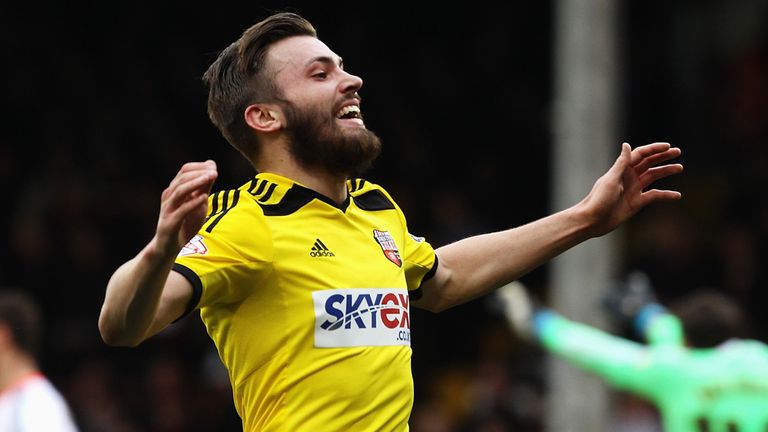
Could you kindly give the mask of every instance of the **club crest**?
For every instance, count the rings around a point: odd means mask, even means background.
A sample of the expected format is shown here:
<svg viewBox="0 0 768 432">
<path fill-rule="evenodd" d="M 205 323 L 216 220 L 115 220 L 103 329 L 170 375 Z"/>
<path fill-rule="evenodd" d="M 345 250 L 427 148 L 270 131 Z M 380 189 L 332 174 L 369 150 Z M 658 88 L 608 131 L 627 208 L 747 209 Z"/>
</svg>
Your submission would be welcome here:
<svg viewBox="0 0 768 432">
<path fill-rule="evenodd" d="M 203 241 L 203 237 L 199 235 L 195 235 L 182 249 L 178 255 L 180 257 L 197 254 L 206 255 L 208 251 L 207 247 Z"/>
<path fill-rule="evenodd" d="M 388 259 L 399 267 L 403 266 L 402 265 L 402 260 L 396 245 L 392 236 L 388 231 L 382 231 L 374 229 L 373 231 L 374 237 L 382 249 L 385 256 Z"/>
</svg>

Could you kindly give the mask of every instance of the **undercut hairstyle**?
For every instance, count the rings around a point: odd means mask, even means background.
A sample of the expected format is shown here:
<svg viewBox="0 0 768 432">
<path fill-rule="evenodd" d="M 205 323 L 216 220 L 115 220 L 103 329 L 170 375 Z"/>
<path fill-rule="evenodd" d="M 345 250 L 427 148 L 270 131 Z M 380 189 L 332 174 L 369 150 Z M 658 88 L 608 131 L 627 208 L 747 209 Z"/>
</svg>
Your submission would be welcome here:
<svg viewBox="0 0 768 432">
<path fill-rule="evenodd" d="M 257 23 L 246 30 L 239 39 L 222 51 L 203 76 L 203 80 L 208 88 L 208 115 L 212 122 L 221 132 L 225 139 L 251 162 L 256 163 L 259 143 L 255 133 L 245 122 L 244 111 L 250 104 L 274 102 L 280 95 L 274 81 L 274 73 L 265 64 L 267 51 L 273 44 L 287 38 L 297 36 L 306 36 L 317 37 L 316 30 L 310 22 L 295 13 L 283 12 L 271 16 Z"/>
<path fill-rule="evenodd" d="M 41 314 L 37 305 L 29 296 L 18 291 L 4 289 L 0 289 L 0 326 L 4 326 L 8 328 L 15 344 L 20 350 L 34 357 L 39 353 L 41 332 Z"/>
</svg>

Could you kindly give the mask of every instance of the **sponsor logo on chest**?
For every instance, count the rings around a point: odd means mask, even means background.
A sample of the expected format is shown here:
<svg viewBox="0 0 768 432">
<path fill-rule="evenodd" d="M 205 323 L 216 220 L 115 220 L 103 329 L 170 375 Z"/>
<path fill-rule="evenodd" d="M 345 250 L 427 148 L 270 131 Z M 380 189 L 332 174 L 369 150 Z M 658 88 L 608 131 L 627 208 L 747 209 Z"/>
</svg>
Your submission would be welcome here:
<svg viewBox="0 0 768 432">
<path fill-rule="evenodd" d="M 312 292 L 315 315 L 315 347 L 324 348 L 370 346 L 410 346 L 410 328 L 408 291 L 404 289 L 332 289 Z"/>
</svg>

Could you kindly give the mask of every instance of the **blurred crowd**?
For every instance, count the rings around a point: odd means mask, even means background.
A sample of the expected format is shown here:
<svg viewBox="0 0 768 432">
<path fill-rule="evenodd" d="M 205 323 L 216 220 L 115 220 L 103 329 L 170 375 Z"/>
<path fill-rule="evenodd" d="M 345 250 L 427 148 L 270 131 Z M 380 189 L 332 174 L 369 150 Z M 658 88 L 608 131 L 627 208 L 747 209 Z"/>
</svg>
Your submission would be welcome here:
<svg viewBox="0 0 768 432">
<path fill-rule="evenodd" d="M 239 431 L 227 377 L 198 317 L 191 315 L 138 348 L 109 348 L 102 343 L 96 325 L 106 283 L 113 270 L 139 250 L 153 235 L 160 193 L 183 161 L 214 158 L 222 174 L 216 188 L 237 187 L 253 174 L 208 122 L 205 113 L 205 91 L 199 77 L 221 48 L 265 12 L 243 5 L 214 12 L 163 5 L 82 3 L 41 10 L 26 4 L 0 14 L 0 48 L 4 51 L 0 140 L 0 179 L 8 205 L 0 215 L 0 286 L 22 287 L 39 301 L 47 319 L 42 368 L 68 399 L 83 431 Z M 537 4 L 430 9 L 426 7 L 371 4 L 330 14 L 317 4 L 295 8 L 315 23 L 323 40 L 344 57 L 347 69 L 363 77 L 363 111 L 369 126 L 383 137 L 385 152 L 367 178 L 386 186 L 408 215 L 411 231 L 439 246 L 467 235 L 515 226 L 549 213 L 547 191 L 550 136 L 552 3 L 528 2 Z M 622 229 L 623 269 L 646 270 L 664 303 L 700 286 L 714 286 L 738 298 L 749 314 L 755 339 L 768 340 L 768 315 L 761 310 L 768 301 L 768 194 L 768 8 L 766 2 L 688 1 L 631 2 L 622 12 L 622 136 L 616 138 L 616 153 L 623 139 L 635 145 L 664 140 L 683 148 L 686 173 L 673 180 L 684 201 L 648 208 Z M 485 298 L 437 315 L 413 311 L 413 367 L 417 391 L 412 426 L 414 432 L 541 430 L 546 398 L 545 357 L 539 350 L 515 339 L 499 317 L 489 313 Z M 633 431 L 632 421 L 653 423 L 653 412 L 634 399 L 616 395 L 616 406 L 624 408 L 615 430 Z M 546 290 L 546 267 L 527 275 L 527 284 Z"/>
</svg>

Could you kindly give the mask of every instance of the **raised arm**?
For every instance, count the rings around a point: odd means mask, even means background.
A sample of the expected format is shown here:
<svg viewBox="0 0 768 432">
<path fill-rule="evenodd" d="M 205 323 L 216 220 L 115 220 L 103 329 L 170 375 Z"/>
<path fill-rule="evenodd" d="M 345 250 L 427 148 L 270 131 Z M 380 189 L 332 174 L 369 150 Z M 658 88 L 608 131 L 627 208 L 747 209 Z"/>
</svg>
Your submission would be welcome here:
<svg viewBox="0 0 768 432">
<path fill-rule="evenodd" d="M 538 306 L 529 295 L 525 286 L 516 281 L 502 287 L 494 293 L 494 309 L 503 314 L 511 330 L 524 340 L 540 345 L 550 352 L 604 379 L 616 388 L 635 391 L 647 395 L 653 393 L 652 389 L 654 385 L 658 386 L 657 368 L 648 368 L 648 361 L 651 355 L 647 347 L 635 342 L 614 336 L 595 328 L 569 320 L 549 309 Z M 653 383 L 648 382 L 653 377 Z"/>
<path fill-rule="evenodd" d="M 102 337 L 107 344 L 135 346 L 162 329 L 181 316 L 192 297 L 192 287 L 185 277 L 170 271 L 175 259 L 181 249 L 197 232 L 205 221 L 208 194 L 217 176 L 216 166 L 213 161 L 186 163 L 162 194 L 160 212 L 155 236 L 139 254 L 118 268 L 109 280 L 98 324 Z"/>
<path fill-rule="evenodd" d="M 590 238 L 601 236 L 613 230 L 643 207 L 653 202 L 679 199 L 681 195 L 676 191 L 652 189 L 645 190 L 656 180 L 681 172 L 682 164 L 663 164 L 681 154 L 680 149 L 671 147 L 668 143 L 655 143 L 631 149 L 630 145 L 624 142 L 620 155 L 610 169 L 597 180 L 589 194 L 581 201 L 572 207 L 517 228 L 467 238 L 437 249 L 439 264 L 435 276 L 424 284 L 422 297 L 412 305 L 434 311 L 440 311 L 476 298 L 520 277 L 568 249 Z"/>
</svg>

